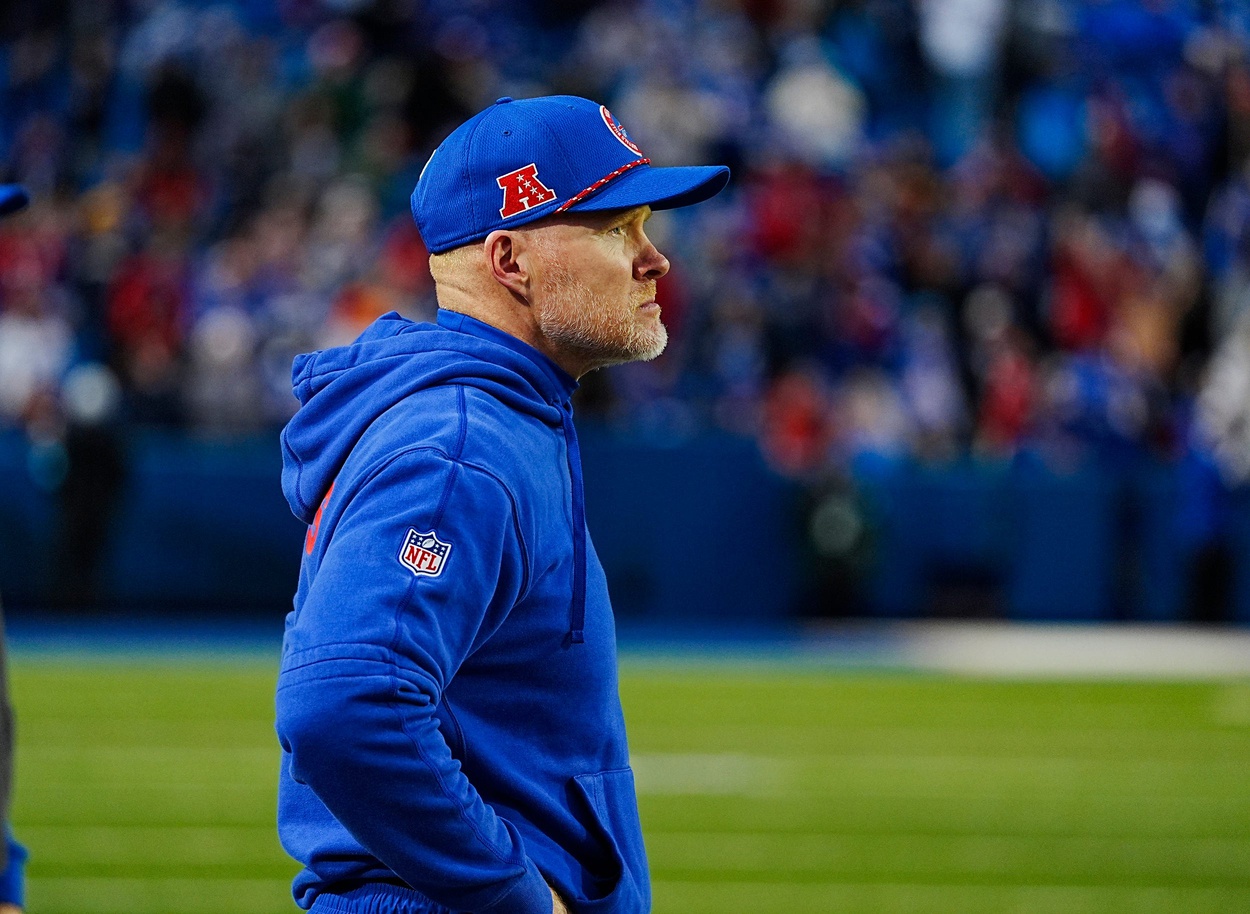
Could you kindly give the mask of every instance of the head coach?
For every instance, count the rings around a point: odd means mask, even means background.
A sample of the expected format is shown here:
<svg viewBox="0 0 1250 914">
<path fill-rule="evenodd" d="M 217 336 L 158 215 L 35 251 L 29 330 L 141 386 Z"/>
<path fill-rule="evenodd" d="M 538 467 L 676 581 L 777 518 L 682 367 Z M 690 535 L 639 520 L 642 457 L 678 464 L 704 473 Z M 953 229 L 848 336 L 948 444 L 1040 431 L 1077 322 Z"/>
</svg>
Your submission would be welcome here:
<svg viewBox="0 0 1250 914">
<path fill-rule="evenodd" d="M 581 463 L 570 403 L 578 378 L 597 367 L 658 356 L 666 342 L 655 286 L 670 265 L 645 234 L 650 212 L 696 203 L 717 193 L 729 180 L 726 167 L 654 168 L 604 106 L 574 96 L 499 101 L 458 128 L 431 156 L 412 195 L 412 212 L 430 252 L 439 310 L 436 326 L 386 314 L 349 346 L 299 357 L 292 376 L 301 407 L 283 433 L 283 489 L 293 510 L 308 526 L 298 589 L 286 626 L 276 708 L 281 747 L 279 830 L 285 848 L 306 867 L 293 882 L 296 902 L 315 911 L 381 914 L 643 914 L 650 910 L 650 888 L 617 683 L 614 623 L 604 574 L 585 526 Z"/>
</svg>

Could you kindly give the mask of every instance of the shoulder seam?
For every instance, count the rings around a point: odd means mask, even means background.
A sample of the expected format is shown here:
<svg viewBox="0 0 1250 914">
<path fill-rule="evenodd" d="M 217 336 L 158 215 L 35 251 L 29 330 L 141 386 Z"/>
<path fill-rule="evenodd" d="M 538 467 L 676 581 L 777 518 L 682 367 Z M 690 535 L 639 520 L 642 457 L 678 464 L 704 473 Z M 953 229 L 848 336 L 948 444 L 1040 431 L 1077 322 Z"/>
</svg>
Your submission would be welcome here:
<svg viewBox="0 0 1250 914">
<path fill-rule="evenodd" d="M 447 461 L 457 468 L 462 467 L 488 477 L 503 491 L 508 500 L 511 510 L 514 533 L 521 551 L 523 578 L 518 596 L 518 601 L 525 598 L 529 590 L 531 575 L 529 550 L 520 522 L 519 504 L 515 494 L 503 479 L 489 468 L 449 453 L 441 445 L 417 444 L 393 452 L 362 475 L 348 498 L 349 503 L 356 492 L 401 458 L 423 452 L 430 453 Z M 445 488 L 435 515 L 435 522 L 441 520 L 454 480 L 454 474 Z"/>
</svg>

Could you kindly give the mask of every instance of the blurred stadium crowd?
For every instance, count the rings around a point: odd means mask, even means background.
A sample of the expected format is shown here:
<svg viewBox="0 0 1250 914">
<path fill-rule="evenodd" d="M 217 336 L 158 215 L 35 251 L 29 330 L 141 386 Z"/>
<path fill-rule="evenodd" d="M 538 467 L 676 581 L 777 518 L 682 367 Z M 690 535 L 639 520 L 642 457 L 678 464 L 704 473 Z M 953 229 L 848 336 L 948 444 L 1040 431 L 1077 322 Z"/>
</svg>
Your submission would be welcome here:
<svg viewBox="0 0 1250 914">
<path fill-rule="evenodd" d="M 657 241 L 675 264 L 660 292 L 673 343 L 662 359 L 587 378 L 582 406 L 643 435 L 677 436 L 711 423 L 755 436 L 777 469 L 813 481 L 867 456 L 1047 453 L 1061 459 L 1187 456 L 1235 485 L 1250 475 L 1250 9 L 1234 0 L 626 0 L 579 4 L 560 0 L 110 0 L 9 0 L 0 14 L 0 179 L 25 183 L 36 203 L 0 230 L 0 422 L 46 438 L 71 419 L 167 425 L 213 436 L 275 428 L 293 409 L 288 370 L 293 353 L 346 341 L 381 312 L 431 316 L 434 305 L 424 249 L 407 212 L 407 197 L 428 154 L 454 124 L 499 97 L 571 92 L 605 101 L 656 164 L 725 162 L 735 170 L 730 191 L 706 206 L 655 219 Z"/>
</svg>

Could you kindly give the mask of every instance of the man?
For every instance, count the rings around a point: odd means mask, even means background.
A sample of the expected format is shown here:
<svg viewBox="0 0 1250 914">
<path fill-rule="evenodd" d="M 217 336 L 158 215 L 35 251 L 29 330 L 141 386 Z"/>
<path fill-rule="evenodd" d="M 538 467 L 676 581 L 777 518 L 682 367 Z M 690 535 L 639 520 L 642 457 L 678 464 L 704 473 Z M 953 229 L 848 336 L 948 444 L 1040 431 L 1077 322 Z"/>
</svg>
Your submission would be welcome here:
<svg viewBox="0 0 1250 914">
<path fill-rule="evenodd" d="M 27 852 L 14 838 L 7 825 L 11 794 L 14 745 L 13 715 L 8 695 L 3 619 L 0 615 L 0 823 L 4 823 L 4 839 L 0 844 L 0 914 L 21 914 L 24 898 L 24 877 Z M 31 201 L 24 187 L 15 184 L 0 184 L 0 218 L 23 210 Z"/>
<path fill-rule="evenodd" d="M 429 249 L 440 309 L 437 326 L 385 315 L 350 346 L 297 358 L 293 383 L 302 408 L 284 431 L 284 491 L 295 513 L 309 524 L 295 609 L 288 618 L 277 697 L 277 729 L 283 749 L 278 824 L 285 848 L 306 866 L 293 883 L 297 903 L 318 912 L 526 914 L 643 914 L 650 909 L 649 881 L 617 687 L 614 624 L 603 571 L 585 528 L 581 465 L 569 401 L 579 377 L 600 366 L 658 356 L 666 342 L 655 286 L 670 265 L 645 234 L 650 211 L 700 202 L 725 186 L 729 170 L 717 167 L 653 168 L 607 109 L 583 98 L 551 97 L 517 101 L 505 98 L 461 126 L 433 153 L 412 196 L 413 214 Z"/>
</svg>

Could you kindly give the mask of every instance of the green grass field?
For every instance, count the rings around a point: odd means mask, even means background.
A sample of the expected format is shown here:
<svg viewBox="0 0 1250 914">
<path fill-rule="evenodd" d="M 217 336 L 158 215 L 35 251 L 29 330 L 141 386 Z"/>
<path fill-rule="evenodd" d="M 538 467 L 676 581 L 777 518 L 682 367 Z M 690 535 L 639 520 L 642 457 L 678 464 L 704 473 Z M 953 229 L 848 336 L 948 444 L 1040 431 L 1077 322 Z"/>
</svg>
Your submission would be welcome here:
<svg viewBox="0 0 1250 914">
<path fill-rule="evenodd" d="M 806 671 L 763 665 L 682 667 L 626 665 L 623 684 L 654 881 L 656 914 L 790 914 L 808 912 L 1069 914 L 1250 912 L 1250 683 L 1087 683 L 1013 682 L 883 673 Z M 295 865 L 283 855 L 274 833 L 276 746 L 271 727 L 271 665 L 201 657 L 184 661 L 17 658 L 11 673 L 20 724 L 15 829 L 31 850 L 28 899 L 33 914 L 257 913 L 295 911 L 286 890 Z"/>
</svg>

